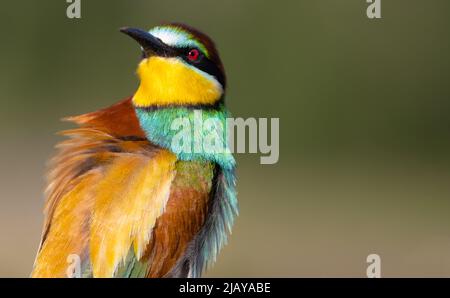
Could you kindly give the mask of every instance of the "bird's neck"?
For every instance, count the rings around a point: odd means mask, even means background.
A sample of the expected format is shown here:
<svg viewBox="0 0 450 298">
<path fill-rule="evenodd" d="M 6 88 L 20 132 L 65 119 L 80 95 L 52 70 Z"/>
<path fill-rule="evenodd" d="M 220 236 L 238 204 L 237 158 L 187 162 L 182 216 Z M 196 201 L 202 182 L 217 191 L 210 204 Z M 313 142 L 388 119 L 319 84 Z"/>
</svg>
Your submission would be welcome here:
<svg viewBox="0 0 450 298">
<path fill-rule="evenodd" d="M 228 129 L 226 120 L 228 113 L 223 105 L 219 105 L 216 109 L 199 109 L 188 107 L 141 108 L 136 108 L 136 113 L 142 128 L 151 142 L 159 146 L 167 149 L 175 153 L 180 160 L 199 160 L 215 162 L 225 169 L 230 169 L 234 168 L 235 162 L 228 145 Z"/>
</svg>

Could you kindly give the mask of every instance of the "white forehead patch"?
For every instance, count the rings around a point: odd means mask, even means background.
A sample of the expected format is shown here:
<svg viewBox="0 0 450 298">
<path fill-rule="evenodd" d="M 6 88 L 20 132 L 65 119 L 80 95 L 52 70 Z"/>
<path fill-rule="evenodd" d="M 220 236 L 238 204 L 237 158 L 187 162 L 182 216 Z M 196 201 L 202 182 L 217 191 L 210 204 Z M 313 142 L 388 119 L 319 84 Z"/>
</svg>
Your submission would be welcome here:
<svg viewBox="0 0 450 298">
<path fill-rule="evenodd" d="M 186 32 L 181 29 L 174 27 L 155 27 L 148 32 L 158 38 L 167 45 L 177 47 L 194 47 L 198 48 L 203 51 L 207 55 L 209 55 L 205 47 L 193 37 L 190 33 Z"/>
<path fill-rule="evenodd" d="M 172 46 L 176 46 L 182 43 L 184 43 L 188 40 L 188 36 L 183 32 L 172 30 L 167 29 L 169 28 L 163 28 L 157 27 L 149 31 L 149 33 L 158 38 L 166 44 Z"/>
</svg>

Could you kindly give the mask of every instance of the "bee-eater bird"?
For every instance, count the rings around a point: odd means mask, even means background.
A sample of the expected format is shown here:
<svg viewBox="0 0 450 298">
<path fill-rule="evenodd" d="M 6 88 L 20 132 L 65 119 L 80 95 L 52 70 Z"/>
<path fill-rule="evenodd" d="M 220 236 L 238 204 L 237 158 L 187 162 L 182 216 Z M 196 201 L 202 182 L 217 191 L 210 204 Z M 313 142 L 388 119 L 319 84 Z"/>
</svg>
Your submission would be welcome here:
<svg viewBox="0 0 450 298">
<path fill-rule="evenodd" d="M 226 83 L 224 69 L 213 41 L 206 35 L 184 24 L 172 23 L 158 26 L 148 31 L 123 27 L 121 31 L 138 42 L 142 50 L 142 58 L 136 70 L 141 83 L 133 96 L 105 109 L 67 119 L 79 126 L 61 133 L 68 138 L 57 145 L 58 153 L 51 161 L 46 192 L 45 218 L 41 242 L 31 277 L 65 277 L 74 255 L 78 258 L 80 277 L 199 277 L 208 266 L 215 261 L 219 251 L 225 243 L 237 212 L 237 201 L 235 187 L 235 161 L 230 151 L 214 152 L 203 150 L 173 152 L 171 145 L 175 132 L 170 124 L 181 117 L 192 119 L 196 111 L 201 110 L 203 117 L 214 117 L 224 122 L 227 116 L 224 100 Z M 223 132 L 216 127 L 211 131 L 222 138 Z"/>
</svg>

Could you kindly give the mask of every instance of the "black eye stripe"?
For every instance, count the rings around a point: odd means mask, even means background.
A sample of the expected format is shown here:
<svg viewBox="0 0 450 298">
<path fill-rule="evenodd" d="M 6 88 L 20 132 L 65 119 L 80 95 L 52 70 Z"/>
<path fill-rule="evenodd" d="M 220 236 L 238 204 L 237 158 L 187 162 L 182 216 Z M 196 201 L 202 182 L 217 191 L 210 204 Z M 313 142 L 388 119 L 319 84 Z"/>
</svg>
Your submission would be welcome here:
<svg viewBox="0 0 450 298">
<path fill-rule="evenodd" d="M 166 57 L 178 57 L 182 59 L 187 63 L 211 75 L 216 78 L 219 83 L 225 88 L 225 80 L 224 75 L 215 63 L 208 58 L 206 56 L 200 49 L 191 47 L 185 47 L 181 48 L 168 46 L 160 55 Z M 197 49 L 199 52 L 199 56 L 197 60 L 193 61 L 188 59 L 188 52 L 193 49 Z M 149 56 L 144 50 L 141 58 L 148 58 Z"/>
<path fill-rule="evenodd" d="M 214 63 L 204 56 L 201 60 L 195 63 L 190 63 L 199 69 L 215 77 L 223 87 L 224 85 L 224 79 L 222 73 Z"/>
<path fill-rule="evenodd" d="M 222 73 L 215 63 L 210 60 L 206 56 L 200 49 L 196 48 L 180 48 L 176 49 L 179 57 L 180 57 L 189 64 L 215 77 L 222 86 L 224 86 L 224 78 Z M 197 60 L 193 61 L 189 60 L 187 57 L 190 50 L 192 50 L 193 49 L 197 49 L 199 53 L 199 56 Z"/>
</svg>

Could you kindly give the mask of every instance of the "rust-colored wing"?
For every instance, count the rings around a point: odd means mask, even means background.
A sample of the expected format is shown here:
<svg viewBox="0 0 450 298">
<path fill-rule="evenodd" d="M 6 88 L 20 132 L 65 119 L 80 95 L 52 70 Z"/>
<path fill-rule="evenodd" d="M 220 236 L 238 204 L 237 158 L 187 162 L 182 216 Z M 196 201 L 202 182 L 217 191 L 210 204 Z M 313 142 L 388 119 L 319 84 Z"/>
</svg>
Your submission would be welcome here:
<svg viewBox="0 0 450 298">
<path fill-rule="evenodd" d="M 64 153 L 54 170 L 59 173 L 49 186 L 49 198 L 47 203 L 45 232 L 32 275 L 36 277 L 46 277 L 65 276 L 68 265 L 67 261 L 69 256 L 76 255 L 81 259 L 82 273 L 99 277 L 112 277 L 121 262 L 125 259 L 131 246 L 137 256 L 142 255 L 151 237 L 152 230 L 158 217 L 162 214 L 170 193 L 170 187 L 175 175 L 176 157 L 168 151 L 155 148 L 146 142 L 124 141 L 111 138 L 103 133 L 86 128 L 65 133 L 73 137 L 76 133 L 76 138 L 62 143 L 62 146 L 68 146 L 74 149 Z M 71 143 L 76 141 L 76 150 Z M 95 142 L 101 143 L 92 147 Z M 82 141 L 85 137 L 88 141 Z"/>
<path fill-rule="evenodd" d="M 44 229 L 41 244 L 32 273 L 32 277 L 65 277 L 73 254 L 79 257 L 82 276 L 90 277 L 135 276 L 157 277 L 170 276 L 173 269 L 181 257 L 186 255 L 186 249 L 203 226 L 207 215 L 209 196 L 212 186 L 214 165 L 202 162 L 181 162 L 171 153 L 150 143 L 140 128 L 131 103 L 128 99 L 108 108 L 97 112 L 69 118 L 81 127 L 61 133 L 70 138 L 57 145 L 58 153 L 52 161 L 48 179 Z"/>
</svg>

